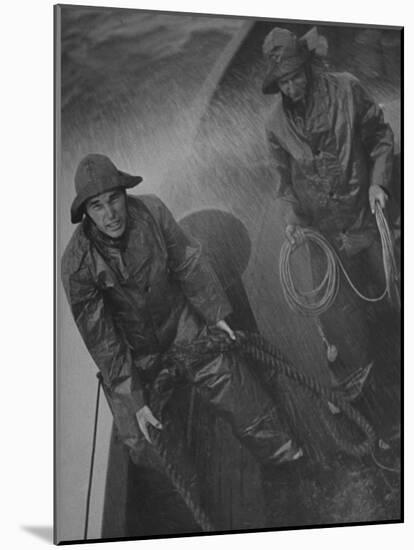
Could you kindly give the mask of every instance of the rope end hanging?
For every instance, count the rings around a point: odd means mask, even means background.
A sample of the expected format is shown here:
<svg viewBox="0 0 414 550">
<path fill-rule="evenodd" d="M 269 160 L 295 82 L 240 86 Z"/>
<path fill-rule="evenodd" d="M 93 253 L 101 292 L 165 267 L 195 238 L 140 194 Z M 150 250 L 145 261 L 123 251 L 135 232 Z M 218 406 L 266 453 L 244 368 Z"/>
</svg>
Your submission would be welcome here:
<svg viewBox="0 0 414 550">
<path fill-rule="evenodd" d="M 338 356 L 338 350 L 336 346 L 331 344 L 327 347 L 327 358 L 330 363 L 335 362 Z"/>
<path fill-rule="evenodd" d="M 336 251 L 325 237 L 315 230 L 308 228 L 303 228 L 303 234 L 306 241 L 312 242 L 316 245 L 326 254 L 327 271 L 320 284 L 312 290 L 307 292 L 298 290 L 295 286 L 291 270 L 290 261 L 291 254 L 299 246 L 294 246 L 287 239 L 282 246 L 279 261 L 279 270 L 281 283 L 284 296 L 290 308 L 294 311 L 305 316 L 319 316 L 330 308 L 338 295 L 340 279 L 338 270 L 342 270 L 344 276 L 353 291 L 363 300 L 371 303 L 381 301 L 388 295 L 392 301 L 396 302 L 400 306 L 399 290 L 398 285 L 399 276 L 394 251 L 393 241 L 388 223 L 381 207 L 377 203 L 375 211 L 375 215 L 382 246 L 383 264 L 386 282 L 386 286 L 382 294 L 373 298 L 364 295 L 356 288 Z M 395 293 L 395 300 L 391 299 Z"/>
<path fill-rule="evenodd" d="M 319 317 L 315 317 L 315 322 L 320 336 L 325 346 L 326 350 L 327 361 L 331 363 L 335 362 L 338 357 L 338 351 L 337 347 L 329 342 L 326 336 L 321 323 Z"/>
</svg>

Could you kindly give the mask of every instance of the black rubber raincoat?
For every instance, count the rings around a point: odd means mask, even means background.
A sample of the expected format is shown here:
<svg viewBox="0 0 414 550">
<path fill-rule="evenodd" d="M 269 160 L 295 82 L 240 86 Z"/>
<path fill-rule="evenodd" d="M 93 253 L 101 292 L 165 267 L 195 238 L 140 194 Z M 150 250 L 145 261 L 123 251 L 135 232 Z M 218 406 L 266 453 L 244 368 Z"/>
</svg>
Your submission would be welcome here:
<svg viewBox="0 0 414 550">
<path fill-rule="evenodd" d="M 90 353 L 102 374 L 104 385 L 121 437 L 132 450 L 140 443 L 135 414 L 146 402 L 154 377 L 159 370 L 163 354 L 173 344 L 190 342 L 195 338 L 205 335 L 209 325 L 214 325 L 230 313 L 230 306 L 217 278 L 204 258 L 199 244 L 184 233 L 164 204 L 154 196 L 128 197 L 128 222 L 126 231 L 121 239 L 113 240 L 101 233 L 87 217 L 78 227 L 67 247 L 62 262 L 62 277 L 64 286 L 76 323 Z M 241 357 L 230 352 L 198 365 L 185 373 L 185 378 L 214 409 L 231 423 L 235 435 L 263 462 L 273 457 L 275 462 L 289 459 L 295 451 L 291 440 L 280 425 L 273 402 L 252 374 Z"/>
<path fill-rule="evenodd" d="M 351 237 L 356 234 L 372 234 L 375 227 L 375 221 L 369 209 L 368 195 L 369 185 L 376 184 L 382 186 L 386 191 L 390 190 L 393 161 L 393 134 L 389 125 L 385 123 L 381 109 L 367 93 L 356 78 L 347 73 L 322 73 L 315 76 L 311 83 L 305 110 L 301 113 L 279 93 L 267 127 L 267 134 L 273 162 L 276 169 L 276 180 L 278 195 L 284 202 L 286 222 L 313 226 L 330 238 L 335 238 L 342 233 L 346 233 Z"/>
</svg>

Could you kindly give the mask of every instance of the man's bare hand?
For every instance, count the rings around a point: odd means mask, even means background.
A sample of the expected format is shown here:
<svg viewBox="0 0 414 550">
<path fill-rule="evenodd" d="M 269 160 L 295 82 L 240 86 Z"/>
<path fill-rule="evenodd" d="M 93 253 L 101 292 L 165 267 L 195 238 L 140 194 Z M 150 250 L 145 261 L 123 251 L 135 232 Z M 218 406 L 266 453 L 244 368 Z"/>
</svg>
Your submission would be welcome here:
<svg viewBox="0 0 414 550">
<path fill-rule="evenodd" d="M 375 205 L 377 201 L 383 210 L 386 205 L 387 199 L 388 201 L 388 196 L 384 189 L 380 185 L 374 184 L 369 187 L 369 201 L 372 214 L 376 213 L 375 212 Z"/>
<path fill-rule="evenodd" d="M 151 410 L 148 406 L 143 406 L 136 414 L 136 416 L 139 427 L 146 440 L 151 444 L 151 441 L 148 430 L 148 425 L 151 425 L 156 428 L 160 430 L 162 429 L 162 425 L 154 416 Z"/>
<path fill-rule="evenodd" d="M 286 237 L 292 246 L 296 244 L 299 245 L 303 244 L 305 238 L 304 234 L 303 229 L 302 227 L 298 225 L 288 224 L 285 229 L 285 233 Z"/>
<path fill-rule="evenodd" d="M 235 341 L 236 339 L 236 337 L 233 331 L 229 326 L 224 320 L 221 320 L 217 322 L 216 327 L 223 331 L 227 333 L 232 340 Z"/>
</svg>

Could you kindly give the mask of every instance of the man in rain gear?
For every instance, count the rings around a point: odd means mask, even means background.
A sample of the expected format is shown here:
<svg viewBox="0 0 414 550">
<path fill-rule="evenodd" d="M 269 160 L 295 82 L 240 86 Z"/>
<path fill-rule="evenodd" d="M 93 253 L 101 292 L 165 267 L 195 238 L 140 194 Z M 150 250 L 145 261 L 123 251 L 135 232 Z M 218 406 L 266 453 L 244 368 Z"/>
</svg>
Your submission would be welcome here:
<svg viewBox="0 0 414 550">
<path fill-rule="evenodd" d="M 327 48 L 326 40 L 313 29 L 300 39 L 286 29 L 274 28 L 266 37 L 262 48 L 269 67 L 263 83 L 263 94 L 276 94 L 275 101 L 266 129 L 271 159 L 275 172 L 275 181 L 284 216 L 286 237 L 294 245 L 304 242 L 303 228 L 309 226 L 321 233 L 335 248 L 352 279 L 366 293 L 377 296 L 384 288 L 385 282 L 380 240 L 374 214 L 376 202 L 384 209 L 391 193 L 391 181 L 393 161 L 393 134 L 389 125 L 385 123 L 382 111 L 354 76 L 348 73 L 327 72 L 322 60 Z M 353 374 L 378 370 L 367 321 L 369 315 L 365 304 L 343 283 L 336 301 L 327 312 L 321 315 L 321 325 L 328 341 L 338 347 L 343 372 L 337 376 L 350 380 Z M 319 283 L 326 270 L 326 265 L 319 249 L 310 246 L 313 276 Z M 332 361 L 333 373 L 339 362 Z M 388 341 L 389 328 L 385 328 L 385 337 Z"/>
<path fill-rule="evenodd" d="M 109 397 L 117 427 L 133 459 L 145 439 L 151 441 L 150 426 L 165 432 L 164 418 L 157 418 L 149 406 L 152 385 L 161 368 L 165 368 L 164 355 L 173 345 L 190 343 L 201 336 L 207 335 L 212 327 L 224 331 L 231 340 L 235 335 L 224 319 L 230 312 L 229 303 L 214 273 L 206 261 L 199 244 L 183 231 L 161 200 L 152 195 L 128 196 L 125 190 L 139 184 L 143 179 L 118 170 L 110 159 L 103 155 L 91 154 L 81 160 L 75 176 L 76 197 L 71 207 L 71 221 L 78 225 L 65 251 L 62 262 L 62 279 L 75 321 L 83 339 L 102 376 L 105 392 Z M 227 352 L 191 365 L 183 365 L 180 374 L 216 412 L 229 422 L 235 435 L 255 456 L 261 463 L 287 463 L 300 457 L 302 453 L 282 427 L 272 400 L 250 371 L 241 356 Z"/>
</svg>

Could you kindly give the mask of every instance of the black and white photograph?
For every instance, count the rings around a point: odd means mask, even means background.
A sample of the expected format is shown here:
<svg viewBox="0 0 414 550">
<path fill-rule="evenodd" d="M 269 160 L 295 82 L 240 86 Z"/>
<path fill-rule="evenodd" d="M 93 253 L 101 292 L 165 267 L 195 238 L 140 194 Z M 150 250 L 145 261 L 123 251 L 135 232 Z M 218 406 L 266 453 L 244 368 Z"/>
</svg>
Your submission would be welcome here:
<svg viewBox="0 0 414 550">
<path fill-rule="evenodd" d="M 403 522 L 402 475 L 402 336 L 403 186 L 402 153 L 403 27 L 360 23 L 356 12 L 353 24 L 295 19 L 262 18 L 252 7 L 248 17 L 60 4 L 54 7 L 55 249 L 55 309 L 54 544 L 256 532 Z"/>
</svg>

